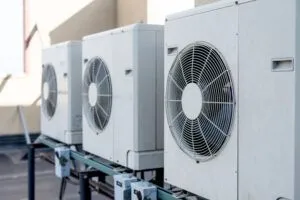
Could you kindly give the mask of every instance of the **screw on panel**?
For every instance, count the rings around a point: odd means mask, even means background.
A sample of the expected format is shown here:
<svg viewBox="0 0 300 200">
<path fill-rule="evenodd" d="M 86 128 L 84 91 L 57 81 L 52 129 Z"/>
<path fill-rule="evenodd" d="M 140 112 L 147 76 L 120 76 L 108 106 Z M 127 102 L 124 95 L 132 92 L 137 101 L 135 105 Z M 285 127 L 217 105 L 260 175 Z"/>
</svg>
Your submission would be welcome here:
<svg viewBox="0 0 300 200">
<path fill-rule="evenodd" d="M 84 63 L 87 63 L 88 61 L 88 59 L 86 57 L 84 60 Z"/>
</svg>

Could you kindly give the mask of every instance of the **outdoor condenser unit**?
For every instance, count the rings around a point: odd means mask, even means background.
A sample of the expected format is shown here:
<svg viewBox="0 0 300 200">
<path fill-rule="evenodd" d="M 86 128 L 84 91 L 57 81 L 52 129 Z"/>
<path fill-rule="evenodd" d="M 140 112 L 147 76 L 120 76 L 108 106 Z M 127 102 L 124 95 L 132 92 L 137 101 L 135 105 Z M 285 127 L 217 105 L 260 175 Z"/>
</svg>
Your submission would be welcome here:
<svg viewBox="0 0 300 200">
<path fill-rule="evenodd" d="M 225 0 L 167 17 L 165 28 L 165 166 L 165 181 L 171 184 L 211 200 L 300 200 L 300 72 L 297 66 L 297 59 L 300 55 L 300 2 L 295 0 Z"/>
<path fill-rule="evenodd" d="M 43 50 L 42 59 L 43 64 L 42 67 L 41 108 L 41 133 L 61 142 L 68 144 L 78 144 L 82 142 L 82 120 L 81 81 L 81 41 L 71 41 L 66 43 L 57 44 Z"/>
<path fill-rule="evenodd" d="M 151 169 L 163 167 L 163 51 L 163 26 L 142 24 L 132 25 L 84 37 L 83 42 L 83 57 L 84 61 L 82 78 L 83 86 L 82 94 L 83 98 L 83 146 L 84 150 L 101 157 L 109 160 L 126 167 L 136 170 Z"/>
</svg>

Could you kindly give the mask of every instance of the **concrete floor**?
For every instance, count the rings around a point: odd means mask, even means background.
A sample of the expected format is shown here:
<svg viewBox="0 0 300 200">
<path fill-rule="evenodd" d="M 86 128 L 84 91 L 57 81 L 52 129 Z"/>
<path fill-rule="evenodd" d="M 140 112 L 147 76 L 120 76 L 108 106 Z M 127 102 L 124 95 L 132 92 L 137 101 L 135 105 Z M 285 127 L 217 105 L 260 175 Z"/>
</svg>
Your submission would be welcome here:
<svg viewBox="0 0 300 200">
<path fill-rule="evenodd" d="M 22 156 L 24 151 L 20 150 L 0 150 L 0 199 L 7 200 L 27 200 L 27 162 L 19 160 Z M 49 164 L 44 161 L 37 159 L 36 162 L 36 200 L 51 200 L 58 199 L 59 190 L 60 184 L 60 180 L 54 174 L 54 166 Z M 75 186 L 68 183 L 67 186 L 65 195 L 63 200 L 79 200 L 79 186 Z M 102 196 L 97 194 L 93 194 L 93 200 L 109 200 Z"/>
</svg>

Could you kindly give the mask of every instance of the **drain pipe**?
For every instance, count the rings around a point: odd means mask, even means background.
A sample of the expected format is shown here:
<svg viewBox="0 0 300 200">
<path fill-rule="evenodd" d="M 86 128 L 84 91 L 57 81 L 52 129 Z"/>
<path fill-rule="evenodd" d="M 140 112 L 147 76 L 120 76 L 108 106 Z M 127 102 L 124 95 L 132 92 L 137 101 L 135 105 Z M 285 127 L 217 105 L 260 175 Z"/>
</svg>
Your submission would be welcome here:
<svg viewBox="0 0 300 200">
<path fill-rule="evenodd" d="M 20 120 L 22 124 L 24 132 L 24 134 L 26 142 L 27 145 L 31 144 L 31 140 L 30 138 L 28 129 L 24 114 L 23 109 L 23 107 L 22 106 L 18 106 L 18 109 Z"/>
</svg>

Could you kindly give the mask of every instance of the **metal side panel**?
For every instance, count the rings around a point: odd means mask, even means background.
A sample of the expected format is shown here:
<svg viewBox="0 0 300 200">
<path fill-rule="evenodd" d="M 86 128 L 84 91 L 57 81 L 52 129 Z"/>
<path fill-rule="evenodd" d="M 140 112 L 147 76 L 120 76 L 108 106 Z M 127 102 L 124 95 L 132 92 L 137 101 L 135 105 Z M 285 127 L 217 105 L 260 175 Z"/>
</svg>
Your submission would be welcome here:
<svg viewBox="0 0 300 200">
<path fill-rule="evenodd" d="M 114 132 L 113 125 L 115 110 L 114 100 L 112 104 L 111 116 L 110 117 L 107 125 L 103 131 L 98 133 L 91 127 L 87 117 L 86 118 L 85 111 L 84 107 L 82 110 L 83 114 L 83 149 L 88 152 L 108 160 L 113 160 L 113 144 Z M 111 40 L 109 37 L 91 37 L 93 38 L 87 37 L 89 38 L 84 39 L 82 45 L 83 58 L 82 71 L 82 81 L 83 81 L 88 62 L 90 60 L 96 57 L 101 58 L 106 64 L 110 74 L 111 78 L 113 79 L 112 69 L 113 69 L 112 65 L 112 61 Z M 112 84 L 112 93 L 114 96 L 114 84 Z M 83 104 L 88 103 L 83 101 Z"/>
<path fill-rule="evenodd" d="M 295 136 L 299 135 L 299 131 L 295 133 L 295 124 L 300 123 L 295 121 L 295 105 L 300 104 L 296 101 L 295 85 L 296 85 L 292 59 L 295 58 L 295 40 L 296 36 L 295 21 L 295 0 L 258 0 L 251 3 L 243 4 L 239 6 L 239 105 L 239 199 L 256 199 L 274 200 L 277 199 L 299 199 L 294 197 L 295 190 L 300 190 L 294 186 L 295 174 Z"/>
<path fill-rule="evenodd" d="M 135 44 L 133 42 L 133 31 L 128 31 L 128 30 L 122 33 L 113 35 L 112 38 L 112 54 L 113 58 L 112 65 L 112 72 L 113 94 L 114 122 L 114 162 L 124 166 L 128 166 L 128 157 L 127 159 L 128 152 L 133 150 L 134 144 L 134 109 L 134 86 L 136 77 L 136 66 L 134 66 L 133 49 Z"/>
<path fill-rule="evenodd" d="M 164 163 L 165 181 L 171 184 L 211 200 L 237 200 L 237 129 L 238 122 L 236 117 L 233 122 L 230 137 L 227 143 L 217 156 L 207 161 L 197 163 L 197 162 L 181 150 L 175 141 L 170 131 L 166 114 L 165 117 L 165 150 Z M 238 18 L 238 7 L 234 4 L 228 3 L 226 7 L 218 8 L 215 10 L 210 6 L 211 12 L 203 12 L 199 13 L 197 9 L 191 11 L 185 16 L 167 22 L 165 26 L 165 87 L 166 89 L 169 71 L 177 55 L 188 45 L 197 42 L 205 42 L 211 44 L 221 53 L 229 67 L 233 80 L 234 87 L 236 95 L 238 94 L 238 59 L 237 55 L 238 49 L 237 42 Z M 165 95 L 168 93 L 165 90 Z"/>
</svg>

